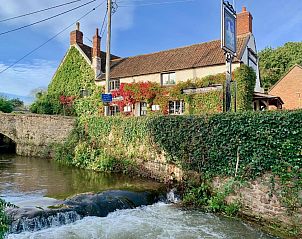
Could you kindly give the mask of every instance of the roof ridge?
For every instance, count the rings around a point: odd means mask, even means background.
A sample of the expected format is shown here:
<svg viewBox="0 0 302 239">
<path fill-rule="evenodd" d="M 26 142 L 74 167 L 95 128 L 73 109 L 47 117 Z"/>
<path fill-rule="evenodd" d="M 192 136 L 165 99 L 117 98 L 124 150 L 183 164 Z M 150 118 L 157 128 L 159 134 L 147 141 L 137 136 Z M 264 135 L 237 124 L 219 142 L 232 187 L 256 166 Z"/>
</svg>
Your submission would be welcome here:
<svg viewBox="0 0 302 239">
<path fill-rule="evenodd" d="M 276 80 L 276 83 L 271 86 L 268 90 L 268 92 L 272 91 L 279 83 L 297 67 L 301 69 L 302 69 L 302 66 L 300 64 L 296 63 L 293 66 L 288 69 L 288 71 L 283 74 L 277 82 Z"/>
<path fill-rule="evenodd" d="M 215 39 L 217 40 L 213 40 L 206 42 L 197 43 L 189 45 L 173 48 L 165 50 L 162 50 L 154 52 L 141 54 L 133 56 L 125 57 L 120 59 L 124 59 L 128 58 L 127 59 L 141 56 L 152 55 L 160 53 L 169 52 L 169 51 L 181 49 L 190 47 L 199 45 L 208 44 L 215 42 L 220 42 L 221 40 L 219 39 Z M 240 37 L 236 37 L 239 38 L 244 38 L 247 36 L 238 36 Z"/>
</svg>

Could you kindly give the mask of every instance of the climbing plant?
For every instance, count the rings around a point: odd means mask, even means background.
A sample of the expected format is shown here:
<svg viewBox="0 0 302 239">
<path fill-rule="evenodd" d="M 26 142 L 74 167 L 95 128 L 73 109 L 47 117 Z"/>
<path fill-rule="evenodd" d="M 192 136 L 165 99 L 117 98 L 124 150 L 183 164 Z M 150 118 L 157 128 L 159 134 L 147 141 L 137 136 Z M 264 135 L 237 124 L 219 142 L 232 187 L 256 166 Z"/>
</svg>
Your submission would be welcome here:
<svg viewBox="0 0 302 239">
<path fill-rule="evenodd" d="M 80 97 L 81 91 L 83 88 L 91 92 L 95 89 L 94 73 L 91 67 L 80 53 L 75 47 L 71 47 L 69 50 L 62 63 L 59 67 L 48 88 L 47 92 L 45 93 L 39 98 L 35 102 L 32 107 L 32 111 L 36 113 L 57 114 L 63 114 L 63 107 L 65 105 L 60 103 L 60 97 L 62 96 L 78 98 Z M 73 114 L 73 109 L 69 111 Z"/>
</svg>

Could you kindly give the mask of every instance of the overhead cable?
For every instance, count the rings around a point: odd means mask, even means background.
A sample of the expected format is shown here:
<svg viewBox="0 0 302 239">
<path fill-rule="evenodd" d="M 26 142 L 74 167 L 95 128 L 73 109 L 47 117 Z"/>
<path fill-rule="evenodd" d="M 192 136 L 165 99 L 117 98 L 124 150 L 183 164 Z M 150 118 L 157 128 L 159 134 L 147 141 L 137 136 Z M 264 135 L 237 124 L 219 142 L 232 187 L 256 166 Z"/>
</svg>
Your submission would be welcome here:
<svg viewBox="0 0 302 239">
<path fill-rule="evenodd" d="M 12 64 L 7 67 L 1 71 L 0 70 L 0 74 L 4 73 L 6 71 L 11 68 L 24 59 L 38 50 L 51 41 L 57 37 L 68 29 L 75 24 L 81 20 L 94 11 L 106 2 L 106 0 L 104 1 L 85 14 L 75 21 L 60 31 L 52 37 L 50 38 L 46 41 L 29 52 L 25 55 Z"/>
<path fill-rule="evenodd" d="M 13 32 L 26 28 L 30 27 L 31 26 L 36 25 L 40 23 L 44 22 L 57 17 L 65 14 L 78 9 L 85 6 L 90 4 L 96 1 L 97 0 L 92 0 L 88 2 L 84 4 L 83 4 L 71 9 L 55 15 L 44 19 L 39 21 L 34 22 L 30 24 L 26 25 L 13 29 L 3 32 L 0 33 L 0 36 Z"/>
<path fill-rule="evenodd" d="M 76 0 L 62 4 L 51 7 L 50 7 L 43 9 L 35 11 L 20 15 L 14 17 L 10 17 L 5 19 L 0 20 L 0 23 L 16 19 L 24 17 L 35 14 L 46 11 L 57 8 L 68 5 L 81 1 L 83 0 Z"/>
</svg>

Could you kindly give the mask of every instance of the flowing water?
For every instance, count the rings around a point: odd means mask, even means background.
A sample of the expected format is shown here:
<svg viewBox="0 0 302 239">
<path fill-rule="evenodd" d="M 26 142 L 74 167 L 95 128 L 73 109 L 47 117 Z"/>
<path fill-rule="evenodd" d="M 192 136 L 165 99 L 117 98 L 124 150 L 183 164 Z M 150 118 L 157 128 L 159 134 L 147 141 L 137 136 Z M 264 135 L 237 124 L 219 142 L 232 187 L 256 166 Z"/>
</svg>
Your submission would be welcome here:
<svg viewBox="0 0 302 239">
<path fill-rule="evenodd" d="M 253 239 L 261 238 L 266 239 L 273 238 L 237 220 L 221 217 L 192 210 L 183 210 L 172 204 L 160 202 L 149 206 L 145 206 L 134 209 L 118 210 L 111 213 L 106 217 L 85 217 L 81 220 L 71 213 L 62 214 L 38 223 L 50 223 L 51 228 L 31 232 L 25 231 L 18 234 L 9 234 L 6 238 L 57 239 L 78 239 L 106 238 L 110 239 L 169 238 L 176 238 L 183 239 L 196 238 Z M 47 206 L 56 204 L 67 197 L 73 196 L 80 193 L 91 192 L 97 193 L 108 190 L 117 189 L 136 191 L 156 190 L 163 185 L 149 180 L 135 179 L 121 175 L 101 174 L 85 170 L 81 170 L 60 165 L 55 162 L 44 159 L 38 159 L 8 155 L 0 155 L 0 197 L 23 208 L 47 208 Z M 171 200 L 175 199 L 172 192 L 168 196 Z M 58 220 L 59 216 L 63 219 Z"/>
</svg>

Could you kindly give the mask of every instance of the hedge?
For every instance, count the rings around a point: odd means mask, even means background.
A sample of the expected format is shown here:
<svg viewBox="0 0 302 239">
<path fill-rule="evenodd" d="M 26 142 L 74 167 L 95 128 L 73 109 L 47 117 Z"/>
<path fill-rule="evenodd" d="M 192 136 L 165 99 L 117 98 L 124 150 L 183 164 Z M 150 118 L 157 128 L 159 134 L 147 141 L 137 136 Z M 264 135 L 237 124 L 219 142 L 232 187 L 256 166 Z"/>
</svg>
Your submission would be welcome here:
<svg viewBox="0 0 302 239">
<path fill-rule="evenodd" d="M 98 162 L 103 156 L 131 160 L 135 158 L 146 160 L 152 160 L 159 154 L 164 152 L 167 160 L 180 166 L 185 169 L 190 169 L 213 175 L 223 175 L 227 176 L 234 175 L 237 160 L 239 156 L 239 168 L 238 175 L 243 178 L 251 178 L 262 174 L 267 171 L 271 171 L 285 181 L 291 178 L 301 178 L 302 154 L 302 111 L 278 111 L 276 112 L 254 112 L 218 114 L 199 116 L 162 116 L 131 118 L 120 117 L 84 116 L 80 117 L 75 132 L 77 140 L 73 140 L 74 144 L 64 152 L 70 154 L 67 158 L 73 159 L 68 163 L 96 169 Z M 65 155 L 59 154 L 57 158 L 64 159 Z M 83 163 L 85 158 L 89 158 L 88 162 Z M 77 148 L 86 149 L 82 152 Z M 83 142 L 87 147 L 82 148 Z"/>
</svg>

